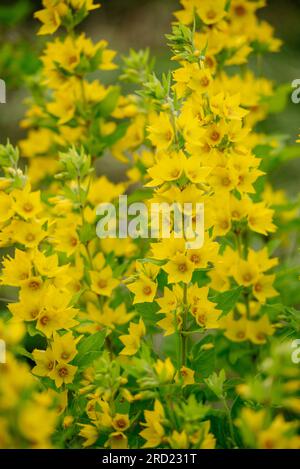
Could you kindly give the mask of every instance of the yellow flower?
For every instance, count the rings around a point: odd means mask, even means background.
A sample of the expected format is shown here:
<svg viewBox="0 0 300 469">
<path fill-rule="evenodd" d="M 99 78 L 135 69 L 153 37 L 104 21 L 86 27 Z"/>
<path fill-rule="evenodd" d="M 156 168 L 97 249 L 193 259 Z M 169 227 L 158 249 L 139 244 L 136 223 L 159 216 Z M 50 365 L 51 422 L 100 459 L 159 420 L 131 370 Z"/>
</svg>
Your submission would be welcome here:
<svg viewBox="0 0 300 469">
<path fill-rule="evenodd" d="M 57 254 L 52 255 L 47 257 L 42 251 L 36 250 L 33 254 L 33 262 L 35 267 L 40 275 L 45 276 L 49 278 L 52 278 L 65 271 L 67 269 L 64 267 L 59 267 L 58 258 Z"/>
<path fill-rule="evenodd" d="M 26 252 L 16 249 L 14 258 L 8 257 L 4 258 L 3 263 L 3 269 L 1 279 L 2 284 L 13 286 L 21 286 L 24 281 L 31 277 L 32 273 L 32 264 L 30 255 Z"/>
<path fill-rule="evenodd" d="M 174 132 L 173 127 L 168 116 L 164 113 L 161 113 L 155 117 L 152 121 L 152 125 L 148 127 L 149 134 L 149 138 L 152 144 L 159 150 L 166 150 L 171 144 L 173 140 L 174 136 Z"/>
<path fill-rule="evenodd" d="M 271 298 L 278 295 L 278 292 L 273 288 L 273 284 L 275 280 L 276 275 L 265 275 L 261 274 L 257 279 L 254 285 L 253 286 L 253 294 L 257 299 L 260 303 L 265 303 L 267 298 Z"/>
<path fill-rule="evenodd" d="M 241 431 L 246 442 L 250 447 L 260 449 L 300 449 L 300 437 L 296 434 L 297 428 L 294 422 L 286 422 L 280 413 L 271 422 L 266 409 L 256 410 L 243 408 L 238 418 L 235 423 Z"/>
<path fill-rule="evenodd" d="M 15 221 L 13 225 L 14 229 L 14 237 L 15 241 L 23 245 L 27 248 L 36 248 L 40 243 L 47 235 L 46 231 L 44 231 L 40 223 L 39 223 L 32 220 L 27 222 L 23 221 Z"/>
<path fill-rule="evenodd" d="M 74 117 L 76 108 L 74 92 L 73 95 L 71 89 L 67 91 L 69 92 L 63 91 L 56 92 L 54 96 L 55 100 L 47 105 L 47 109 L 49 113 L 58 118 L 58 124 L 62 125 L 67 123 Z"/>
<path fill-rule="evenodd" d="M 47 350 L 41 350 L 35 349 L 32 354 L 34 361 L 35 359 L 36 365 L 32 371 L 35 375 L 44 377 L 45 376 L 50 376 L 50 375 L 54 368 L 55 364 L 55 358 L 52 349 L 48 348 Z"/>
<path fill-rule="evenodd" d="M 125 324 L 132 319 L 135 313 L 127 313 L 126 310 L 125 304 L 121 304 L 121 305 L 114 309 L 110 308 L 107 303 L 105 303 L 102 310 L 93 303 L 89 302 L 87 306 L 88 317 L 95 323 L 94 331 L 101 329 L 103 327 L 107 327 L 113 330 L 116 325 L 121 325 Z"/>
<path fill-rule="evenodd" d="M 110 266 L 107 266 L 99 272 L 97 271 L 90 271 L 91 283 L 91 290 L 99 295 L 106 296 L 110 296 L 114 288 L 118 286 L 119 282 L 113 278 L 112 270 Z"/>
<path fill-rule="evenodd" d="M 223 192 L 228 192 L 232 191 L 235 187 L 237 183 L 237 177 L 234 171 L 229 169 L 230 168 L 225 168 L 217 167 L 211 174 L 209 181 L 212 187 L 217 191 Z"/>
<path fill-rule="evenodd" d="M 235 342 L 241 342 L 247 340 L 247 330 L 248 322 L 246 318 L 244 317 L 238 320 L 234 320 L 231 314 L 230 314 L 221 319 L 220 326 L 220 327 L 224 328 L 225 326 L 226 330 L 224 334 L 227 338 Z"/>
<path fill-rule="evenodd" d="M 210 72 L 206 69 L 195 69 L 191 74 L 188 84 L 188 87 L 192 90 L 202 94 L 206 93 L 209 90 L 212 83 L 212 78 Z"/>
<path fill-rule="evenodd" d="M 206 1 L 199 2 L 199 6 L 198 3 L 196 10 L 201 19 L 205 24 L 209 25 L 214 24 L 220 21 L 226 14 L 225 8 L 226 2 L 225 0 L 204 0 Z"/>
<path fill-rule="evenodd" d="M 72 383 L 77 370 L 77 367 L 66 363 L 57 363 L 55 367 L 52 371 L 50 375 L 51 379 L 55 380 L 55 384 L 59 389 L 63 384 L 67 384 Z"/>
<path fill-rule="evenodd" d="M 53 341 L 51 346 L 56 361 L 61 362 L 67 363 L 71 361 L 76 357 L 77 351 L 76 346 L 79 341 L 82 337 L 74 338 L 72 332 L 68 332 L 61 336 L 56 333 L 54 333 L 53 337 Z"/>
<path fill-rule="evenodd" d="M 180 282 L 189 283 L 191 280 L 194 269 L 194 265 L 188 258 L 188 257 L 183 254 L 177 254 L 168 262 L 164 265 L 162 267 L 168 274 L 169 283 L 176 283 Z"/>
<path fill-rule="evenodd" d="M 161 404 L 158 400 L 155 400 L 154 407 L 154 411 L 145 410 L 144 414 L 146 422 L 141 424 L 146 427 L 146 428 L 139 433 L 146 441 L 143 447 L 146 448 L 152 448 L 156 447 L 161 443 L 164 436 L 165 432 L 162 422 L 164 420 L 165 416 L 164 410 Z"/>
<path fill-rule="evenodd" d="M 46 35 L 55 33 L 61 24 L 61 19 L 67 12 L 67 8 L 65 4 L 60 3 L 56 6 L 52 7 L 50 6 L 46 9 L 35 12 L 34 16 L 42 22 L 43 24 L 38 33 L 40 35 Z"/>
<path fill-rule="evenodd" d="M 122 431 L 122 432 L 128 429 L 130 425 L 128 414 L 124 414 L 116 413 L 112 420 L 112 424 L 113 428 L 117 431 Z"/>
<path fill-rule="evenodd" d="M 171 312 L 175 310 L 176 310 L 177 306 L 180 305 L 181 301 L 183 297 L 183 293 L 181 287 L 178 285 L 174 285 L 173 290 L 171 290 L 168 288 L 164 287 L 164 292 L 162 297 L 156 299 L 156 301 L 160 307 L 160 312 L 166 313 L 167 312 Z"/>
<path fill-rule="evenodd" d="M 67 292 L 62 292 L 52 285 L 47 287 L 43 301 L 43 309 L 38 318 L 36 327 L 49 338 L 57 331 L 60 329 L 67 329 L 73 327 L 79 323 L 74 318 L 78 312 L 76 309 L 69 306 L 71 298 Z"/>
<path fill-rule="evenodd" d="M 26 220 L 33 218 L 37 215 L 42 211 L 42 207 L 40 199 L 40 191 L 30 192 L 30 186 L 28 186 L 23 190 L 14 190 L 11 194 L 14 199 L 14 211 L 19 215 Z"/>
<path fill-rule="evenodd" d="M 46 285 L 43 281 L 41 277 L 36 276 L 32 276 L 22 282 L 20 293 L 20 300 L 22 301 L 26 301 L 29 296 L 39 298 L 41 298 L 41 296 L 45 290 L 45 285 Z"/>
<path fill-rule="evenodd" d="M 265 202 L 251 204 L 248 209 L 248 222 L 250 229 L 256 232 L 261 234 L 266 235 L 275 231 L 277 229 L 273 223 L 273 217 L 274 211 L 266 207 Z"/>
<path fill-rule="evenodd" d="M 151 246 L 152 256 L 156 259 L 162 260 L 167 259 L 174 256 L 178 253 L 185 253 L 185 241 L 182 239 L 172 237 L 169 239 L 164 239 L 161 241 L 156 243 L 152 243 Z"/>
<path fill-rule="evenodd" d="M 140 277 L 136 281 L 126 286 L 135 296 L 133 303 L 134 304 L 148 302 L 153 302 L 156 292 L 157 288 L 157 284 L 144 275 L 140 275 Z"/>
<path fill-rule="evenodd" d="M 196 269 L 206 268 L 210 262 L 212 263 L 216 261 L 219 248 L 218 243 L 212 241 L 212 240 L 208 238 L 204 240 L 203 248 L 199 249 L 189 249 L 187 252 L 187 256 L 192 263 L 194 264 Z"/>
<path fill-rule="evenodd" d="M 205 138 L 207 142 L 210 146 L 216 146 L 220 144 L 224 136 L 226 131 L 226 127 L 222 124 L 218 123 L 220 124 L 213 124 L 209 126 L 206 132 Z"/>
<path fill-rule="evenodd" d="M 18 422 L 17 420 L 18 427 L 27 440 L 31 442 L 33 448 L 45 448 L 50 446 L 48 441 L 55 430 L 57 418 L 56 413 L 34 402 L 27 402 L 22 408 L 18 416 Z"/>
<path fill-rule="evenodd" d="M 182 175 L 186 158 L 182 152 L 173 152 L 173 153 L 166 155 L 165 154 L 158 160 L 157 164 L 147 170 L 149 175 L 153 180 L 146 186 L 156 186 L 161 184 L 166 181 L 171 181 L 179 179 Z"/>
<path fill-rule="evenodd" d="M 182 315 L 179 311 L 177 312 L 165 312 L 164 314 L 164 318 L 157 322 L 157 326 L 158 326 L 165 330 L 164 336 L 173 335 L 176 331 L 181 329 L 182 325 Z"/>
<path fill-rule="evenodd" d="M 79 435 L 84 438 L 85 438 L 83 445 L 84 448 L 90 446 L 92 446 L 97 440 L 99 436 L 99 433 L 97 427 L 93 425 L 87 424 L 78 424 L 81 428 Z"/>
<path fill-rule="evenodd" d="M 155 363 L 154 368 L 161 383 L 163 383 L 172 382 L 175 373 L 175 369 L 169 357 L 165 361 L 159 360 Z"/>
<path fill-rule="evenodd" d="M 119 353 L 122 355 L 127 355 L 131 356 L 136 354 L 140 347 L 141 339 L 146 333 L 145 325 L 141 318 L 138 323 L 130 323 L 129 328 L 129 335 L 121 335 L 119 338 L 126 347 Z"/>
<path fill-rule="evenodd" d="M 54 233 L 54 243 L 58 251 L 63 252 L 67 254 L 67 256 L 71 256 L 72 254 L 76 253 L 80 246 L 79 239 L 78 235 L 74 227 L 68 227 L 67 226 L 60 228 L 56 229 Z"/>
<path fill-rule="evenodd" d="M 240 259 L 236 267 L 236 271 L 234 273 L 234 277 L 239 285 L 247 286 L 254 285 L 258 279 L 259 272 L 258 268 L 256 264 L 246 260 Z"/>
<path fill-rule="evenodd" d="M 172 435 L 168 438 L 171 448 L 176 449 L 185 449 L 189 448 L 188 436 L 187 435 L 185 431 L 179 432 L 175 430 L 173 430 Z"/>
<path fill-rule="evenodd" d="M 274 331 L 274 328 L 271 324 L 269 320 L 267 315 L 263 315 L 259 320 L 255 321 L 248 321 L 248 327 L 247 331 L 248 337 L 254 344 L 262 344 L 266 343 L 266 337 L 269 336 L 273 335 Z"/>
<path fill-rule="evenodd" d="M 195 183 L 202 183 L 206 182 L 210 173 L 212 169 L 208 166 L 203 166 L 199 164 L 199 160 L 198 157 L 191 156 L 193 157 L 188 158 L 185 163 L 184 168 L 185 173 L 191 182 Z"/>
<path fill-rule="evenodd" d="M 182 366 L 179 373 L 181 378 L 182 378 L 184 387 L 186 385 L 194 384 L 195 382 L 194 377 L 195 371 L 187 367 L 183 366 Z M 177 379 L 178 381 L 178 376 Z"/>
<path fill-rule="evenodd" d="M 204 327 L 208 329 L 218 328 L 219 326 L 218 319 L 221 313 L 220 311 L 216 309 L 214 303 L 208 300 L 208 295 L 209 289 L 206 287 L 200 288 L 196 285 L 192 285 L 188 290 L 188 294 L 187 295 L 190 306 L 190 313 L 194 316 L 196 321 L 199 326 Z"/>
<path fill-rule="evenodd" d="M 24 300 L 17 303 L 13 303 L 7 306 L 9 310 L 13 315 L 15 320 L 20 321 L 33 321 L 37 319 L 41 313 L 43 308 L 42 295 L 32 295 L 34 296 L 27 295 Z"/>
<path fill-rule="evenodd" d="M 118 450 L 123 449 L 127 449 L 128 447 L 128 438 L 121 432 L 114 432 L 110 434 L 106 444 L 105 445 L 105 446 L 109 446 L 112 449 L 116 449 Z"/>
<path fill-rule="evenodd" d="M 74 421 L 74 417 L 70 415 L 68 415 L 64 417 L 63 422 L 63 428 L 66 429 L 71 427 Z"/>
<path fill-rule="evenodd" d="M 4 192 L 0 192 L 0 223 L 4 222 L 8 220 L 13 217 L 14 213 L 13 199 L 12 199 L 11 195 L 9 195 Z"/>
</svg>

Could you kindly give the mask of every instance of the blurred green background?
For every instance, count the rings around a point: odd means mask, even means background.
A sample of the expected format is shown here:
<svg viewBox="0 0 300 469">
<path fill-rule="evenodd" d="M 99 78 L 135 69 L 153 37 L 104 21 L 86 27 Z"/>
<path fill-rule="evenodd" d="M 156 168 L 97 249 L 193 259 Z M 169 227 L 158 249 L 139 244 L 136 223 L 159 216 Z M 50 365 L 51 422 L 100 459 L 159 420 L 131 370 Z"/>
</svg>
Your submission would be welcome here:
<svg viewBox="0 0 300 469">
<path fill-rule="evenodd" d="M 23 135 L 19 127 L 19 122 L 25 112 L 24 99 L 28 93 L 27 88 L 28 78 L 38 70 L 39 64 L 37 58 L 47 38 L 35 36 L 40 23 L 33 19 L 33 12 L 41 7 L 41 0 L 0 0 L 0 77 L 7 82 L 7 105 L 0 105 L 0 143 L 4 143 L 8 136 L 14 144 Z M 111 46 L 122 54 L 126 54 L 131 47 L 136 49 L 150 47 L 152 53 L 156 58 L 156 69 L 158 73 L 168 69 L 170 55 L 164 35 L 169 32 L 172 19 L 172 12 L 179 8 L 179 0 L 100 0 L 102 8 L 92 12 L 81 28 L 96 40 L 104 38 L 108 40 Z M 284 42 L 281 52 L 265 57 L 263 64 L 263 74 L 278 83 L 290 83 L 295 79 L 300 77 L 300 0 L 268 0 L 268 6 L 260 11 L 260 17 L 270 22 L 276 30 L 276 36 L 281 38 Z M 264 128 L 276 133 L 289 135 L 289 143 L 293 144 L 299 132 L 300 124 L 300 104 L 293 104 L 289 96 L 285 111 L 271 116 L 264 124 Z M 292 193 L 299 192 L 300 159 L 288 163 L 273 176 L 277 186 L 284 186 Z M 114 74 L 105 74 L 105 80 L 114 79 Z"/>
</svg>

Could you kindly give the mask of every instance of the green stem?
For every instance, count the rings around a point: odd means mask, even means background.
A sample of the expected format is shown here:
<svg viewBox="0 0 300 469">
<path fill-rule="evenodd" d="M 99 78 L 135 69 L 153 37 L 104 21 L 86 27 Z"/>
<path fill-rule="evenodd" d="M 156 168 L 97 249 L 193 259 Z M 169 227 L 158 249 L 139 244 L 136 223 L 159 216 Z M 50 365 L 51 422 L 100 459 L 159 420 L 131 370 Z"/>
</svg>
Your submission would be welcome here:
<svg viewBox="0 0 300 469">
<path fill-rule="evenodd" d="M 187 332 L 187 315 L 188 311 L 187 296 L 187 286 L 185 283 L 184 287 L 183 296 L 183 321 L 181 335 L 181 367 L 186 366 L 187 354 L 187 343 L 188 337 L 186 333 Z"/>
<path fill-rule="evenodd" d="M 235 446 L 233 447 L 237 447 L 236 440 L 235 442 L 234 428 L 232 419 L 231 415 L 231 411 L 229 407 L 225 398 L 224 396 L 222 399 L 222 400 L 226 413 L 227 418 L 229 426 L 230 436 L 232 443 Z"/>
</svg>

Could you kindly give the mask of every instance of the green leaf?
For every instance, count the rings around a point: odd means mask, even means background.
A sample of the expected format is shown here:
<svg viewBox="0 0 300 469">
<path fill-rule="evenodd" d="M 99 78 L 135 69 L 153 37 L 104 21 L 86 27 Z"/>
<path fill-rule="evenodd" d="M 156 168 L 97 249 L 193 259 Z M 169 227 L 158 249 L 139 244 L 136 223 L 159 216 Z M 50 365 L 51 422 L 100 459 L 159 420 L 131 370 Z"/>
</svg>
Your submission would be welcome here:
<svg viewBox="0 0 300 469">
<path fill-rule="evenodd" d="M 226 378 L 225 370 L 223 369 L 222 369 L 219 374 L 218 376 L 216 372 L 215 372 L 206 379 L 205 378 L 205 382 L 211 391 L 219 398 L 220 398 L 224 397 L 224 391 L 223 389 Z"/>
<path fill-rule="evenodd" d="M 105 341 L 106 331 L 100 331 L 87 337 L 80 342 L 77 349 L 78 353 L 72 363 L 76 366 L 81 367 L 86 367 L 88 366 L 101 355 L 104 342 Z"/>
<path fill-rule="evenodd" d="M 81 227 L 79 234 L 80 241 L 84 244 L 85 244 L 91 240 L 95 237 L 96 230 L 93 224 L 86 224 Z"/>
<path fill-rule="evenodd" d="M 135 304 L 136 309 L 141 315 L 141 316 L 146 318 L 148 317 L 153 321 L 155 313 L 159 310 L 159 306 L 154 302 L 150 303 L 146 302 L 146 303 Z"/>
<path fill-rule="evenodd" d="M 193 346 L 191 354 L 189 358 L 191 363 L 191 368 L 195 369 L 200 378 L 202 379 L 209 376 L 213 372 L 215 368 L 216 352 L 215 348 L 207 350 L 202 350 L 202 345 L 209 343 L 214 342 L 214 337 L 211 335 L 207 335 Z"/>
<path fill-rule="evenodd" d="M 283 84 L 277 87 L 274 94 L 272 96 L 269 100 L 269 112 L 272 113 L 279 113 L 283 112 L 287 104 L 288 97 L 291 91 L 291 87 L 289 83 L 287 84 Z"/>
<path fill-rule="evenodd" d="M 17 346 L 15 349 L 16 354 L 23 356 L 30 359 L 31 360 L 33 360 L 32 354 L 25 349 L 25 348 L 21 346 Z"/>
<path fill-rule="evenodd" d="M 109 117 L 114 110 L 117 104 L 120 95 L 120 91 L 119 87 L 113 87 L 108 93 L 104 99 L 97 105 L 96 116 L 97 117 Z"/>
<path fill-rule="evenodd" d="M 44 335 L 41 331 L 37 330 L 35 324 L 32 322 L 28 322 L 27 325 L 27 331 L 29 335 L 33 337 L 34 336 L 39 335 L 43 337 L 44 337 Z"/>
<path fill-rule="evenodd" d="M 217 308 L 221 310 L 222 310 L 222 315 L 221 313 L 220 318 L 232 311 L 238 301 L 242 291 L 244 287 L 240 286 L 225 292 L 218 293 L 218 294 L 210 298 L 210 300 L 216 303 L 217 303 Z"/>
<path fill-rule="evenodd" d="M 32 5 L 30 5 L 30 0 L 20 0 L 15 2 L 11 5 L 4 5 L 0 6 L 0 23 L 10 27 L 24 20 L 26 16 L 28 16 L 32 9 Z"/>
</svg>

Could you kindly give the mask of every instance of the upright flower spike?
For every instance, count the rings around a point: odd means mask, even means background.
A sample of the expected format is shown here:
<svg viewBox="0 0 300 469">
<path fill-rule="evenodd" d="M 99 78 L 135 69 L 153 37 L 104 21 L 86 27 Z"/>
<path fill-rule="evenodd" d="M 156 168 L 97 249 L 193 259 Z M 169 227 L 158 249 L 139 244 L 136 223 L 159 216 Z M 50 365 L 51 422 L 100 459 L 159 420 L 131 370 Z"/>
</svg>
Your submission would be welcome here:
<svg viewBox="0 0 300 469">
<path fill-rule="evenodd" d="M 119 88 L 88 80 L 89 73 L 114 69 L 114 53 L 103 40 L 94 44 L 85 33 L 77 34 L 75 28 L 98 4 L 91 0 L 46 0 L 37 16 L 42 22 L 41 34 L 57 32 L 57 37 L 45 46 L 39 99 L 28 112 L 23 124 L 30 131 L 20 147 L 30 162 L 29 176 L 18 167 L 19 152 L 9 144 L 0 146 L 0 246 L 5 248 L 0 286 L 11 301 L 0 318 L 0 374 L 4 370 L 5 380 L 0 380 L 0 448 L 81 447 L 120 449 L 143 447 L 170 449 L 255 448 L 300 448 L 297 433 L 299 375 L 297 342 L 285 341 L 298 330 L 298 312 L 292 306 L 299 280 L 298 268 L 288 262 L 294 247 L 289 244 L 288 231 L 294 229 L 299 203 L 291 203 L 283 191 L 273 190 L 269 180 L 270 168 L 279 164 L 285 140 L 256 132 L 256 123 L 265 120 L 274 90 L 273 84 L 241 67 L 254 54 L 277 51 L 281 42 L 274 38 L 271 27 L 255 15 L 265 1 L 182 0 L 182 8 L 168 38 L 178 68 L 158 79 L 147 51 L 129 53 L 122 76 L 142 88 L 135 96 L 121 97 Z M 149 209 L 155 203 L 189 205 L 189 229 L 197 225 L 197 212 L 192 204 L 205 204 L 203 246 L 189 248 L 183 235 L 180 239 L 175 214 L 170 215 L 171 236 L 165 240 L 162 229 L 148 229 L 158 239 L 99 239 L 96 234 L 97 206 L 104 201 L 118 213 L 118 199 L 133 182 L 127 200 L 144 201 Z M 108 148 L 118 160 L 129 162 L 128 182 L 112 183 L 103 175 L 95 177 L 93 161 Z M 24 363 L 22 355 L 33 364 L 31 371 Z M 281 260 L 272 255 L 281 242 L 279 251 Z"/>
<path fill-rule="evenodd" d="M 52 35 L 57 31 L 60 35 L 46 44 L 41 60 L 42 68 L 37 86 L 42 100 L 36 100 L 37 93 L 28 101 L 30 106 L 22 125 L 28 132 L 27 137 L 20 142 L 21 154 L 28 159 L 29 175 L 33 184 L 55 174 L 59 169 L 57 153 L 67 149 L 70 144 L 82 145 L 95 157 L 101 156 L 106 148 L 115 144 L 125 131 L 127 125 L 125 119 L 135 114 L 133 103 L 130 115 L 123 106 L 132 104 L 130 98 L 121 97 L 119 86 L 105 86 L 98 80 L 89 80 L 90 75 L 98 70 L 105 71 L 117 68 L 114 62 L 116 52 L 109 49 L 106 39 L 95 43 L 83 33 L 77 35 L 76 28 L 92 10 L 101 6 L 89 0 L 80 1 L 66 0 L 55 2 L 45 0 L 43 3 L 44 9 L 35 13 L 35 17 L 44 23 L 38 34 Z"/>
</svg>

